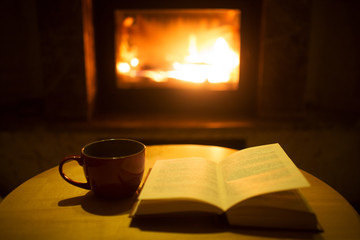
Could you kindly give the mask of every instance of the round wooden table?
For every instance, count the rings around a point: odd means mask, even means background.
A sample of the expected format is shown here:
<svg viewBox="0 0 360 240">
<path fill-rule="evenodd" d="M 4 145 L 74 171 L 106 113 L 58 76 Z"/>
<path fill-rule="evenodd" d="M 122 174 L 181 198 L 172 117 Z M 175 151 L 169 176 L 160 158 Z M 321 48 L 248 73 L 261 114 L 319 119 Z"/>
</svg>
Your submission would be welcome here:
<svg viewBox="0 0 360 240">
<path fill-rule="evenodd" d="M 298 232 L 267 230 L 235 228 L 227 228 L 223 226 L 217 226 L 211 222 L 188 222 L 177 225 L 164 222 L 153 223 L 145 226 L 134 225 L 129 217 L 129 213 L 135 198 L 118 201 L 112 201 L 100 200 L 93 196 L 92 192 L 72 186 L 63 180 L 58 173 L 58 168 L 54 167 L 30 179 L 18 187 L 5 198 L 0 205 L 0 239 L 62 239 L 172 239 L 257 239 L 351 239 L 360 239 L 360 226 L 359 215 L 345 199 L 331 187 L 310 174 L 302 172 L 312 185 L 308 188 L 300 189 L 317 215 L 324 232 Z M 156 160 L 175 158 L 199 156 L 211 159 L 217 158 L 223 158 L 237 150 L 214 146 L 190 145 L 159 145 L 155 146 L 148 146 L 146 151 L 146 168 L 151 167 Z M 83 169 L 74 162 L 69 162 L 65 170 L 75 179 L 84 181 Z"/>
</svg>

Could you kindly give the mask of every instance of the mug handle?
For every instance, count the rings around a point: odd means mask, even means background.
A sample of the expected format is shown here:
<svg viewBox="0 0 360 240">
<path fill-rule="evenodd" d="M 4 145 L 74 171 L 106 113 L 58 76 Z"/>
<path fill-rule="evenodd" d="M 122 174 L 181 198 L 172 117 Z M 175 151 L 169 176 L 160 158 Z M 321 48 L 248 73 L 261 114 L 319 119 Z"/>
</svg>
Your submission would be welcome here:
<svg viewBox="0 0 360 240">
<path fill-rule="evenodd" d="M 89 190 L 91 189 L 90 186 L 89 182 L 85 183 L 78 182 L 68 177 L 63 171 L 63 165 L 67 162 L 73 160 L 77 161 L 80 166 L 83 166 L 83 160 L 81 156 L 77 155 L 71 155 L 73 156 L 68 156 L 66 157 L 60 162 L 59 167 L 59 172 L 62 178 L 69 183 L 75 186 Z"/>
</svg>

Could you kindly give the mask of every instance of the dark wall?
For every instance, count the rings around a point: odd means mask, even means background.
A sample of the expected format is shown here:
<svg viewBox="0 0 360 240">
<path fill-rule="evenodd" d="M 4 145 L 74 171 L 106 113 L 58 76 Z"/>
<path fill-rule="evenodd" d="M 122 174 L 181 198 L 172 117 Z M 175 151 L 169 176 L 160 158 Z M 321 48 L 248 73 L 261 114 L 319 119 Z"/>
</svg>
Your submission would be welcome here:
<svg viewBox="0 0 360 240">
<path fill-rule="evenodd" d="M 38 0 L 15 0 L 13 1 L 4 1 L 0 4 L 1 18 L 1 32 L 0 44 L 1 48 L 0 65 L 0 106 L 6 114 L 20 117 L 45 116 L 58 116 L 63 118 L 80 117 L 85 116 L 87 112 L 81 112 L 86 106 L 86 97 L 83 41 L 81 0 L 56 0 L 52 1 Z"/>
<path fill-rule="evenodd" d="M 0 44 L 0 105 L 2 108 L 7 107 L 15 107 L 26 100 L 36 99 L 42 95 L 43 91 L 42 70 L 40 58 L 40 49 L 36 0 L 27 1 L 23 0 L 15 0 L 13 1 L 3 1 L 0 5 L 0 26 L 1 31 Z"/>
<path fill-rule="evenodd" d="M 360 97 L 359 93 L 360 87 L 360 30 L 360 16 L 359 12 L 360 6 L 360 2 L 348 0 L 343 1 L 337 0 L 314 0 L 312 14 L 311 39 L 310 46 L 307 91 L 306 99 L 309 106 L 316 110 L 333 111 L 338 114 L 354 114 L 359 117 L 360 109 Z"/>
</svg>

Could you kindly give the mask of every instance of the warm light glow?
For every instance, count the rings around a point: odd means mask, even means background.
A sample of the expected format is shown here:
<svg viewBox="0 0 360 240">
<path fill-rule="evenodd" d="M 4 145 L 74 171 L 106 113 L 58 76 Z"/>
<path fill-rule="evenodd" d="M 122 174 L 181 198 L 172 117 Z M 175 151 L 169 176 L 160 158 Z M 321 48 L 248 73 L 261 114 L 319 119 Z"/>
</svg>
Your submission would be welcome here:
<svg viewBox="0 0 360 240">
<path fill-rule="evenodd" d="M 128 17 L 124 19 L 123 24 L 124 27 L 128 27 L 132 26 L 134 22 L 134 18 L 130 17 Z"/>
<path fill-rule="evenodd" d="M 182 10 L 170 12 L 164 11 L 131 11 L 125 13 L 121 11 L 117 13 L 117 25 L 119 29 L 116 40 L 116 54 L 118 82 L 123 81 L 129 84 L 129 88 L 134 84 L 148 84 L 167 83 L 171 86 L 193 86 L 201 84 L 208 87 L 213 84 L 218 89 L 236 89 L 239 80 L 240 58 L 239 17 L 239 10 L 230 10 L 216 9 L 214 10 Z M 130 77 L 122 79 L 121 75 Z M 189 82 L 195 84 L 183 84 Z"/>
<path fill-rule="evenodd" d="M 239 66 L 239 55 L 234 52 L 223 37 L 220 37 L 216 39 L 211 49 L 201 52 L 198 51 L 196 36 L 192 35 L 189 38 L 189 55 L 186 56 L 183 63 L 176 62 L 172 63 L 173 69 L 169 71 L 147 71 L 142 73 L 141 76 L 150 78 L 157 82 L 162 82 L 167 78 L 171 78 L 184 81 L 196 83 L 203 83 L 207 81 L 210 83 L 221 83 L 229 81 L 233 70 Z M 135 67 L 139 65 L 139 59 L 135 58 L 131 58 L 130 64 L 122 62 L 117 64 L 117 69 L 119 73 L 130 73 L 131 67 Z"/>
<path fill-rule="evenodd" d="M 139 62 L 140 61 L 136 58 L 132 58 L 134 59 L 131 59 L 130 65 L 133 67 L 134 67 L 138 66 Z"/>
<path fill-rule="evenodd" d="M 211 50 L 200 52 L 198 50 L 195 36 L 189 36 L 189 51 L 190 55 L 186 56 L 185 63 L 178 63 L 174 64 L 174 71 L 170 71 L 170 77 L 185 81 L 197 83 L 202 83 L 206 81 L 206 80 L 211 83 L 219 83 L 226 82 L 230 80 L 230 76 L 234 68 L 239 67 L 239 56 L 235 52 L 231 50 L 228 44 L 225 39 L 221 37 L 217 38 Z"/>
<path fill-rule="evenodd" d="M 130 72 L 131 68 L 129 64 L 127 63 L 121 62 L 117 64 L 116 67 L 119 73 L 126 73 Z"/>
<path fill-rule="evenodd" d="M 174 78 L 180 80 L 196 83 L 203 83 L 207 80 L 206 76 L 208 67 L 207 65 L 198 64 L 200 65 L 192 64 L 186 64 L 188 63 L 182 64 L 181 64 L 177 62 L 173 64 L 174 70 L 169 72 L 169 76 L 170 78 Z"/>
</svg>

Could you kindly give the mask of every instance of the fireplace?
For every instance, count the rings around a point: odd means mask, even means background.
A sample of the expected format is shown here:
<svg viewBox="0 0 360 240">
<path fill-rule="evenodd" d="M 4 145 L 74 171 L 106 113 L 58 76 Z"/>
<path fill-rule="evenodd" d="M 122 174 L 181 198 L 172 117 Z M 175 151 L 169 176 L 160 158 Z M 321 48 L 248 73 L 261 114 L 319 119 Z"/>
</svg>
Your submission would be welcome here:
<svg viewBox="0 0 360 240">
<path fill-rule="evenodd" d="M 240 10 L 232 9 L 158 9 L 154 10 L 115 10 L 115 50 L 116 84 L 117 88 L 127 89 L 132 88 L 174 88 L 220 90 L 236 90 L 239 82 L 240 48 Z"/>
<path fill-rule="evenodd" d="M 92 119 L 108 115 L 124 116 L 141 115 L 138 119 L 148 116 L 156 116 L 165 120 L 170 116 L 191 117 L 199 116 L 207 119 L 222 117 L 236 120 L 244 117 L 271 116 L 297 116 L 303 113 L 306 89 L 310 87 L 307 83 L 311 1 L 258 0 L 254 1 L 241 0 L 203 1 L 166 1 L 162 0 L 146 1 L 117 1 L 83 0 L 73 6 L 71 0 L 51 2 L 40 0 L 38 6 L 39 28 L 43 61 L 42 65 L 44 84 L 48 88 L 45 100 L 45 115 L 51 118 Z M 218 64 L 223 64 L 224 55 L 233 60 L 229 71 L 216 80 L 217 70 L 212 75 L 210 68 L 216 69 Z M 181 34 L 174 32 L 179 25 L 188 29 Z M 219 52 L 221 57 L 203 58 L 210 53 Z M 203 72 L 197 77 L 187 77 L 187 72 Z M 143 48 L 145 41 L 153 42 L 149 47 Z M 182 54 L 174 58 L 173 48 Z M 164 29 L 163 33 L 171 38 L 160 36 L 159 29 Z M 171 42 L 181 42 L 183 45 L 170 46 Z M 156 52 L 162 53 L 153 57 Z M 147 31 L 139 31 L 140 27 Z M 119 35 L 116 29 L 123 33 Z"/>
<path fill-rule="evenodd" d="M 150 1 L 136 1 L 124 3 L 120 1 L 98 1 L 93 1 L 94 16 L 97 80 L 97 95 L 95 107 L 95 115 L 114 114 L 121 116 L 130 115 L 187 116 L 213 117 L 218 116 L 243 116 L 256 112 L 256 86 L 258 82 L 258 67 L 261 1 L 204 1 L 196 2 L 192 1 L 172 2 L 160 0 Z"/>
</svg>

